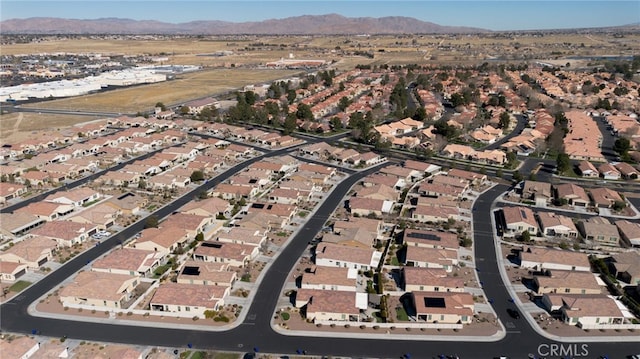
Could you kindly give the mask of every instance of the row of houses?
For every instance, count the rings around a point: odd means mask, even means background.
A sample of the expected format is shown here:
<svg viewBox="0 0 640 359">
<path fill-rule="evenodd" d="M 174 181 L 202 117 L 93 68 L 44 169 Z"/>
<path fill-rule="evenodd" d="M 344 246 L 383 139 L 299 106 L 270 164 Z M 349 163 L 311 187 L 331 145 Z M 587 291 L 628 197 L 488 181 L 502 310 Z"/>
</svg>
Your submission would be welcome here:
<svg viewBox="0 0 640 359">
<path fill-rule="evenodd" d="M 534 236 L 539 234 L 548 238 L 560 238 L 577 239 L 581 237 L 586 241 L 597 246 L 618 247 L 640 247 L 640 224 L 624 219 L 618 219 L 611 222 L 606 218 L 595 216 L 574 222 L 571 218 L 554 212 L 539 211 L 535 213 L 530 207 L 507 206 L 501 210 L 505 223 L 505 235 L 520 235 L 524 230 Z"/>
</svg>

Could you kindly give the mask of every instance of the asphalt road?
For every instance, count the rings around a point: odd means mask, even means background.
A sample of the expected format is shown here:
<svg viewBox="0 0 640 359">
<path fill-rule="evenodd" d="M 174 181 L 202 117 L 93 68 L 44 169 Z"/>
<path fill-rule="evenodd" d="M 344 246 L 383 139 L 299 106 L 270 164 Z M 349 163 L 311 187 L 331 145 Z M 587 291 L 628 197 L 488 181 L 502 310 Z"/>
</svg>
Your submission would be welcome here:
<svg viewBox="0 0 640 359">
<path fill-rule="evenodd" d="M 507 135 L 495 142 L 489 145 L 484 147 L 483 149 L 488 150 L 498 149 L 503 144 L 507 142 L 512 138 L 516 136 L 521 134 L 525 127 L 527 120 L 524 115 L 517 115 L 517 114 L 513 116 L 516 118 L 516 125 L 512 131 Z"/>
</svg>

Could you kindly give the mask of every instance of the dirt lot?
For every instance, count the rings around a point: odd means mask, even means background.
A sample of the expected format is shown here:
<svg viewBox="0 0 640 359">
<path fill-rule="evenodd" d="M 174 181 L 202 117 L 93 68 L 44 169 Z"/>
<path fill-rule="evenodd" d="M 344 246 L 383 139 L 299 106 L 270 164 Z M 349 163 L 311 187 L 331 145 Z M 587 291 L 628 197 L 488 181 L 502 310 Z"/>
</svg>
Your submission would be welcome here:
<svg viewBox="0 0 640 359">
<path fill-rule="evenodd" d="M 291 76 L 300 72 L 288 70 L 230 69 L 217 69 L 200 71 L 179 76 L 175 80 L 152 84 L 132 87 L 65 99 L 61 99 L 25 105 L 22 107 L 42 108 L 75 111 L 82 111 L 130 113 L 142 112 L 151 110 L 156 103 L 161 102 L 167 106 L 210 95 L 222 93 L 240 88 L 246 85 L 270 81 Z"/>
<path fill-rule="evenodd" d="M 12 143 L 19 142 L 37 135 L 36 131 L 60 129 L 81 123 L 92 121 L 101 118 L 94 116 L 64 115 L 54 114 L 43 114 L 22 112 L 20 113 L 12 113 L 0 115 L 0 141 L 4 143 Z"/>
</svg>

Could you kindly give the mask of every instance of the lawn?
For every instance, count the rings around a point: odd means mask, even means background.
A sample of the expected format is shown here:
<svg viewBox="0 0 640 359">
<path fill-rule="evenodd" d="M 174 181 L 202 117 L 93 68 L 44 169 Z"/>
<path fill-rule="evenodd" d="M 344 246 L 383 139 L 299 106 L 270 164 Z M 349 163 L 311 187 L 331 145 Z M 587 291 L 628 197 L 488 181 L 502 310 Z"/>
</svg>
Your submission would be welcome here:
<svg viewBox="0 0 640 359">
<path fill-rule="evenodd" d="M 409 319 L 407 314 L 404 308 L 400 307 L 396 307 L 396 317 L 398 321 L 408 321 Z"/>
<path fill-rule="evenodd" d="M 15 292 L 20 292 L 32 284 L 32 282 L 21 280 L 13 284 L 9 289 L 10 291 Z"/>
</svg>

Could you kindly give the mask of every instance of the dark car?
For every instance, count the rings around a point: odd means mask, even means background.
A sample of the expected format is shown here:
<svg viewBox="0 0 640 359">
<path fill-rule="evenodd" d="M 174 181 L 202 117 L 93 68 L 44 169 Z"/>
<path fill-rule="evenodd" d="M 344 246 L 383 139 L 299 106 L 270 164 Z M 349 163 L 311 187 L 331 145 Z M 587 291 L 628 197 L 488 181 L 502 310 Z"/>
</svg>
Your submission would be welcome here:
<svg viewBox="0 0 640 359">
<path fill-rule="evenodd" d="M 512 318 L 516 319 L 518 319 L 520 318 L 520 314 L 517 310 L 509 308 L 508 310 L 507 308 L 507 312 Z"/>
</svg>

